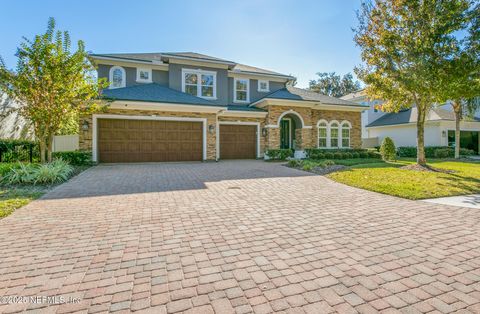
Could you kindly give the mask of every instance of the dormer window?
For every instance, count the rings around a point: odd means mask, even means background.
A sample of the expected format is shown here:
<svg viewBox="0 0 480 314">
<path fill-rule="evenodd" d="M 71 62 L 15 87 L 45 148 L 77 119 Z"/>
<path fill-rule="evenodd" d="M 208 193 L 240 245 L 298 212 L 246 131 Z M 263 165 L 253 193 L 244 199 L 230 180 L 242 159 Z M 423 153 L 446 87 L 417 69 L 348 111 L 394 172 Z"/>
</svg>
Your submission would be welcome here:
<svg viewBox="0 0 480 314">
<path fill-rule="evenodd" d="M 199 70 L 192 70 L 182 69 L 182 91 L 188 94 L 199 97 L 207 99 L 216 99 L 216 72 L 207 71 Z"/>
<path fill-rule="evenodd" d="M 147 69 L 137 68 L 137 76 L 136 81 L 142 83 L 151 83 L 152 81 L 152 71 L 151 69 Z"/>
<path fill-rule="evenodd" d="M 110 85 L 109 89 L 121 88 L 126 86 L 126 78 L 125 69 L 119 66 L 112 66 L 114 67 L 110 68 L 109 77 Z"/>
<path fill-rule="evenodd" d="M 241 79 L 235 78 L 234 81 L 234 102 L 247 103 L 249 102 L 249 80 L 247 79 Z"/>
<path fill-rule="evenodd" d="M 267 80 L 259 80 L 258 83 L 258 91 L 261 92 L 269 92 L 269 81 Z"/>
</svg>

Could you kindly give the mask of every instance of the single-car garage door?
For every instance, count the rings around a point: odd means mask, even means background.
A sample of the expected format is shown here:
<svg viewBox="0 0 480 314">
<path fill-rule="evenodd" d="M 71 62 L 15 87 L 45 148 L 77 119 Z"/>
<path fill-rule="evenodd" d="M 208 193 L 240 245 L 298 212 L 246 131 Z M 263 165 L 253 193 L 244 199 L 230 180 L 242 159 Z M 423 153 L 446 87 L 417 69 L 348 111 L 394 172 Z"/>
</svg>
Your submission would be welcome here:
<svg viewBox="0 0 480 314">
<path fill-rule="evenodd" d="M 170 121 L 148 120 L 104 119 L 98 119 L 98 153 L 100 162 L 150 162 L 173 161 L 201 161 L 203 156 L 203 127 L 202 122 Z"/>
<path fill-rule="evenodd" d="M 256 158 L 257 126 L 253 125 L 220 125 L 220 159 L 252 159 Z"/>
</svg>

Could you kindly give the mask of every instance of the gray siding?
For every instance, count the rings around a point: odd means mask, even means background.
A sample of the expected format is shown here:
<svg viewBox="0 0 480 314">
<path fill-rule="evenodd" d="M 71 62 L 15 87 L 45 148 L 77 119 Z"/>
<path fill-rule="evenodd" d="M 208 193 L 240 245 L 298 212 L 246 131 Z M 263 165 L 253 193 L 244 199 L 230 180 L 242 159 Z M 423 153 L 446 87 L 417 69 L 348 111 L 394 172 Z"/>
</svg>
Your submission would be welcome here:
<svg viewBox="0 0 480 314">
<path fill-rule="evenodd" d="M 228 74 L 227 70 L 223 69 L 195 66 L 189 65 L 173 64 L 169 64 L 169 87 L 178 91 L 182 91 L 182 68 L 189 69 L 200 69 L 202 70 L 216 72 L 216 92 L 217 100 L 209 100 L 215 103 L 221 105 L 227 105 L 228 101 Z"/>
<path fill-rule="evenodd" d="M 277 90 L 281 89 L 285 87 L 285 83 L 269 81 L 269 88 L 270 88 L 269 92 L 258 92 L 258 79 L 250 79 L 250 102 L 254 102 Z M 236 104 L 234 101 L 234 88 L 233 84 L 234 82 L 234 78 L 230 77 L 228 79 L 228 98 L 229 104 Z"/>
<path fill-rule="evenodd" d="M 161 85 L 168 86 L 168 71 L 152 70 L 152 80 L 153 82 Z M 136 83 L 136 67 L 124 67 L 126 74 L 126 86 L 131 86 L 136 85 L 143 84 L 145 83 Z M 98 66 L 97 72 L 98 74 L 98 78 L 104 78 L 109 79 L 109 72 L 112 65 L 102 65 L 104 64 Z"/>
<path fill-rule="evenodd" d="M 211 101 L 220 105 L 234 104 L 234 90 L 233 85 L 234 79 L 228 76 L 227 70 L 223 69 L 176 64 L 169 64 L 169 71 L 152 70 L 152 78 L 153 82 L 171 88 L 175 90 L 182 91 L 182 68 L 191 69 L 198 69 L 216 72 L 217 88 L 216 86 L 217 99 Z M 250 102 L 254 102 L 277 90 L 281 89 L 285 87 L 285 83 L 269 81 L 270 92 L 258 92 L 258 79 L 250 79 Z M 126 86 L 130 86 L 142 84 L 136 82 L 136 67 L 124 67 L 126 74 Z M 104 78 L 109 79 L 109 71 L 112 65 L 99 65 L 97 70 L 99 78 Z"/>
</svg>

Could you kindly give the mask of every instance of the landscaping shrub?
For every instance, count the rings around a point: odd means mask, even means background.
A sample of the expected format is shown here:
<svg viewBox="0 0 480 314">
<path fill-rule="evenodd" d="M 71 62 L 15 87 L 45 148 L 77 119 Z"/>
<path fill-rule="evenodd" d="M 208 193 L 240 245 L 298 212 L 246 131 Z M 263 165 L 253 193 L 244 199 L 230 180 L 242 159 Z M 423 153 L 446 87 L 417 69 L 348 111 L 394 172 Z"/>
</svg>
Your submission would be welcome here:
<svg viewBox="0 0 480 314">
<path fill-rule="evenodd" d="M 302 163 L 302 161 L 297 159 L 292 159 L 288 161 L 288 166 L 291 167 L 299 167 Z"/>
<path fill-rule="evenodd" d="M 434 157 L 437 158 L 445 158 L 454 157 L 454 152 L 452 149 L 446 148 L 442 148 L 444 149 L 436 149 L 434 152 Z"/>
<path fill-rule="evenodd" d="M 271 150 L 267 150 L 266 154 L 270 160 L 285 160 L 290 157 L 293 157 L 294 154 L 292 149 L 269 149 Z"/>
<path fill-rule="evenodd" d="M 463 156 L 470 156 L 475 155 L 475 151 L 473 150 L 462 148 L 460 148 L 460 155 Z"/>
<path fill-rule="evenodd" d="M 47 164 L 42 164 L 35 169 L 34 176 L 34 184 L 51 184 L 63 182 L 67 180 L 71 175 L 73 173 L 74 169 L 70 164 L 65 161 L 61 159 L 57 159 Z"/>
<path fill-rule="evenodd" d="M 37 142 L 27 140 L 11 139 L 0 139 L 0 162 L 15 162 L 22 161 L 26 162 L 28 161 L 33 162 L 39 160 L 39 146 Z"/>
<path fill-rule="evenodd" d="M 27 163 L 17 163 L 15 164 L 11 164 L 10 170 L 5 173 L 2 178 L 2 183 L 11 184 L 33 184 L 35 180 L 35 176 L 36 166 L 35 164 Z"/>
<path fill-rule="evenodd" d="M 88 165 L 92 164 L 92 155 L 91 151 L 66 151 L 64 152 L 53 152 L 52 156 L 54 160 L 58 159 L 62 159 L 62 160 L 67 162 L 71 165 L 78 165 L 76 166 Z"/>
<path fill-rule="evenodd" d="M 396 150 L 395 145 L 393 141 L 390 137 L 385 137 L 380 148 L 380 153 L 382 157 L 383 160 L 395 160 L 396 158 Z"/>
<path fill-rule="evenodd" d="M 436 146 L 425 146 L 425 156 L 428 158 L 454 158 L 454 147 Z M 406 157 L 415 158 L 417 155 L 417 147 L 399 147 L 397 150 L 397 155 L 400 157 Z M 460 153 L 461 156 L 468 156 L 476 154 L 474 151 L 469 149 L 461 148 Z"/>
<path fill-rule="evenodd" d="M 326 159 L 332 159 L 334 158 L 334 154 L 330 152 L 326 152 L 324 155 Z"/>
<path fill-rule="evenodd" d="M 68 163 L 60 159 L 59 159 L 47 164 L 19 163 L 13 163 L 2 165 L 0 176 L 0 183 L 7 184 L 50 184 L 59 183 L 67 180 L 72 174 L 74 170 Z"/>
<path fill-rule="evenodd" d="M 363 158 L 369 158 L 369 151 L 365 149 L 306 149 L 306 158 L 314 160 L 325 159 L 342 159 Z M 378 157 L 375 154 L 374 158 Z"/>
</svg>

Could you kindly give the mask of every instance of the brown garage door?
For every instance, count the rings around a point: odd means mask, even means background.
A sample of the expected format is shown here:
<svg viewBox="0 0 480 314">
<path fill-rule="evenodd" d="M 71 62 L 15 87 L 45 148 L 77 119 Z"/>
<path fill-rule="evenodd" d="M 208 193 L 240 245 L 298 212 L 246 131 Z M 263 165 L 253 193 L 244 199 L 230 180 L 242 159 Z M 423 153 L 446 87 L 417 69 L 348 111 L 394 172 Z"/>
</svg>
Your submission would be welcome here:
<svg viewBox="0 0 480 314">
<path fill-rule="evenodd" d="M 254 125 L 220 125 L 220 159 L 252 159 L 256 158 L 256 148 L 257 138 L 256 132 L 258 128 Z"/>
<path fill-rule="evenodd" d="M 202 122 L 196 122 L 174 121 L 140 120 L 98 119 L 98 150 L 100 162 L 149 162 L 172 161 L 198 161 L 202 160 Z"/>
</svg>

